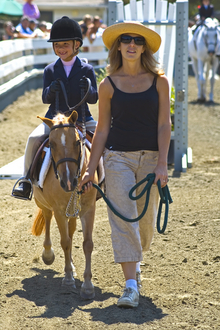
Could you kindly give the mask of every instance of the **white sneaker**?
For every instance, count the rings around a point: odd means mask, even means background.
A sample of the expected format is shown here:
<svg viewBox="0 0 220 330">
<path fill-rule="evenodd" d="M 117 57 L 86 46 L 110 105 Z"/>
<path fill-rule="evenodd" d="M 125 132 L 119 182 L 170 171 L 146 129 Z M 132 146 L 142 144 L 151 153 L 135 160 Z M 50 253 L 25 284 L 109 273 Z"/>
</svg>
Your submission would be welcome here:
<svg viewBox="0 0 220 330">
<path fill-rule="evenodd" d="M 140 291 L 142 287 L 141 276 L 141 272 L 137 271 L 136 272 L 136 278 L 138 290 Z"/>
<path fill-rule="evenodd" d="M 118 299 L 117 306 L 119 307 L 123 307 L 127 308 L 132 307 L 137 307 L 139 303 L 139 293 L 134 289 L 130 287 L 126 288 L 125 287 L 123 295 Z"/>
</svg>

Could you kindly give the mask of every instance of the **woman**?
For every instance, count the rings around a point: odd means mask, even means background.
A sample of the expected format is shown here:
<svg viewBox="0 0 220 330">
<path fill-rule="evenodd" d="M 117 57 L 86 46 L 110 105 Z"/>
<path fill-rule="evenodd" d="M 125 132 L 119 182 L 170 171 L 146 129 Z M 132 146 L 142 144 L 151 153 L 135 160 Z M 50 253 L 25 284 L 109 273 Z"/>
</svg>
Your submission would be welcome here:
<svg viewBox="0 0 220 330">
<path fill-rule="evenodd" d="M 72 107 L 81 101 L 81 89 L 87 90 L 87 77 L 91 80 L 91 85 L 85 105 L 86 128 L 94 132 L 96 127 L 96 122 L 93 118 L 89 110 L 87 103 L 93 104 L 97 102 L 98 97 L 95 73 L 92 66 L 81 61 L 77 56 L 79 49 L 83 43 L 81 29 L 77 22 L 65 16 L 55 21 L 52 27 L 48 42 L 52 42 L 54 51 L 59 58 L 55 62 L 48 65 L 44 70 L 44 80 L 42 96 L 43 103 L 50 104 L 47 112 L 46 117 L 51 119 L 56 115 L 57 111 L 65 113 L 69 110 L 60 87 L 59 79 L 63 82 L 66 91 L 68 104 Z M 24 171 L 23 176 L 19 181 L 19 186 L 13 189 L 12 196 L 25 199 L 29 199 L 31 191 L 31 185 L 28 180 L 29 176 L 29 170 L 37 150 L 45 138 L 45 135 L 49 135 L 50 129 L 46 124 L 42 123 L 30 134 L 26 147 L 24 161 Z M 81 106 L 77 108 L 78 116 L 78 122 L 82 123 L 82 111 Z M 59 92 L 59 109 L 56 108 L 56 93 Z"/>
<path fill-rule="evenodd" d="M 104 162 L 106 182 L 106 193 L 112 204 L 120 213 L 129 218 L 135 218 L 143 209 L 145 200 L 144 196 L 136 202 L 129 199 L 128 194 L 129 190 L 151 172 L 155 173 L 155 185 L 152 187 L 148 209 L 145 216 L 138 222 L 128 223 L 115 216 L 109 208 L 108 212 L 112 233 L 112 240 L 115 262 L 121 264 L 126 282 L 124 292 L 117 304 L 120 307 L 137 307 L 139 302 L 140 270 L 140 262 L 142 258 L 142 251 L 149 250 L 154 231 L 158 202 L 158 190 L 156 185 L 157 181 L 161 180 L 161 187 L 165 186 L 168 180 L 167 163 L 167 157 L 170 139 L 171 129 L 168 81 L 162 70 L 157 67 L 157 63 L 152 54 L 160 48 L 161 38 L 157 33 L 137 22 L 127 22 L 113 25 L 107 28 L 103 34 L 103 42 L 109 50 L 109 65 L 107 69 L 109 76 L 102 81 L 99 88 L 99 118 L 93 141 L 90 159 L 87 170 L 80 184 L 79 189 L 85 184 L 85 193 L 93 189 L 92 184 L 95 170 L 104 149 Z M 137 191 L 139 195 L 140 187 Z"/>
</svg>

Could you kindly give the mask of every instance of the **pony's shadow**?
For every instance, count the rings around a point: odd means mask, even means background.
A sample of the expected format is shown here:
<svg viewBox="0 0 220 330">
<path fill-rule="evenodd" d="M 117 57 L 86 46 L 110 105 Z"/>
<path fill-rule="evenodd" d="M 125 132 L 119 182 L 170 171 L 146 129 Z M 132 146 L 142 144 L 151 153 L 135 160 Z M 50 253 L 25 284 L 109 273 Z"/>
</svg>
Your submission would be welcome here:
<svg viewBox="0 0 220 330">
<path fill-rule="evenodd" d="M 82 282 L 75 278 L 76 285 L 76 289 L 64 289 L 61 285 L 61 277 L 54 277 L 60 273 L 50 269 L 44 270 L 33 268 L 33 270 L 38 273 L 32 277 L 24 279 L 22 282 L 23 286 L 23 290 L 17 290 L 7 294 L 7 297 L 17 296 L 19 297 L 35 303 L 36 306 L 45 306 L 45 311 L 41 315 L 31 318 L 48 318 L 59 317 L 65 319 L 72 315 L 72 314 L 76 308 L 84 312 L 90 313 L 93 321 L 100 321 L 106 324 L 112 324 L 120 322 L 131 322 L 137 324 L 141 324 L 146 322 L 150 322 L 156 319 L 161 319 L 166 315 L 162 313 L 162 310 L 156 307 L 150 298 L 140 296 L 140 304 L 138 309 L 130 309 L 126 310 L 122 313 L 116 313 L 120 309 L 114 304 L 105 308 L 89 308 L 91 309 L 84 308 L 86 305 L 91 304 L 91 300 L 83 300 L 80 296 L 80 289 Z M 111 298 L 120 298 L 118 296 L 108 292 L 103 294 L 99 287 L 95 287 L 95 296 L 94 300 L 99 302 L 102 306 L 103 302 Z M 137 318 L 137 311 L 139 316 Z"/>
<path fill-rule="evenodd" d="M 76 288 L 70 288 L 62 287 L 62 277 L 55 277 L 61 274 L 51 269 L 44 270 L 36 268 L 32 268 L 37 274 L 32 277 L 24 279 L 21 283 L 23 284 L 23 290 L 16 290 L 9 294 L 7 294 L 7 297 L 11 297 L 15 295 L 27 300 L 34 302 L 36 306 L 44 306 L 45 310 L 43 314 L 35 317 L 38 318 L 51 318 L 55 317 L 68 318 L 73 312 L 77 308 L 81 305 L 91 303 L 91 300 L 83 300 L 80 296 L 80 288 L 82 283 L 79 279 L 75 279 Z M 97 286 L 95 289 L 96 296 L 101 296 L 101 291 Z M 103 300 L 111 297 L 111 294 L 108 294 L 103 297 Z"/>
</svg>

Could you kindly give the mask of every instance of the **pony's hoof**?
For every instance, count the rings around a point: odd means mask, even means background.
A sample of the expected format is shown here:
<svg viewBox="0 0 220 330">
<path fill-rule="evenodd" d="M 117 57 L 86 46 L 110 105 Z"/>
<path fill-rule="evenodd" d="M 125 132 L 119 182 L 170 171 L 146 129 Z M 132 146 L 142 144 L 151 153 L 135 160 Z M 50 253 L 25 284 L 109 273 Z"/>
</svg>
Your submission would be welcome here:
<svg viewBox="0 0 220 330">
<path fill-rule="evenodd" d="M 81 287 L 80 294 L 81 298 L 82 298 L 86 300 L 90 300 L 94 298 L 95 296 L 95 292 L 93 284 L 91 288 L 85 288 L 83 285 L 83 283 Z"/>
<path fill-rule="evenodd" d="M 55 258 L 54 250 L 51 247 L 50 251 L 46 251 L 44 248 L 42 255 L 42 259 L 43 261 L 46 265 L 50 265 L 54 262 Z"/>
<path fill-rule="evenodd" d="M 75 279 L 74 278 L 68 279 L 64 277 L 62 281 L 62 287 L 76 288 L 75 281 Z"/>
</svg>

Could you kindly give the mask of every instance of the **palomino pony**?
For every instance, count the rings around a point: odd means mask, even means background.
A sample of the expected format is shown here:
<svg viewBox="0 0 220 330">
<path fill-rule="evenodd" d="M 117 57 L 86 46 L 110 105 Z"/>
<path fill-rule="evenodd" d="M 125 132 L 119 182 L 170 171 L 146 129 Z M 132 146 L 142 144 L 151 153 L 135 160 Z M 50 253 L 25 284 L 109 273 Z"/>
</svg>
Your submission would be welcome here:
<svg viewBox="0 0 220 330">
<path fill-rule="evenodd" d="M 77 212 L 79 211 L 79 216 L 81 220 L 84 240 L 83 247 L 86 263 L 84 274 L 84 281 L 82 284 L 80 293 L 83 298 L 87 299 L 91 299 L 95 297 L 94 287 L 91 281 L 92 276 L 91 267 L 91 256 L 93 248 L 92 233 L 95 213 L 96 193 L 95 187 L 91 192 L 81 195 L 81 209 L 76 210 L 78 202 L 78 182 L 85 171 L 88 161 L 90 151 L 82 145 L 82 140 L 75 125 L 78 116 L 76 111 L 73 111 L 69 117 L 59 114 L 52 119 L 38 117 L 50 127 L 49 144 L 51 152 L 52 160 L 54 167 L 50 166 L 49 170 L 44 182 L 43 189 L 33 185 L 34 198 L 39 210 L 32 227 L 32 233 L 37 236 L 45 229 L 44 249 L 42 254 L 42 258 L 45 264 L 49 265 L 53 263 L 54 259 L 54 253 L 51 247 L 50 230 L 52 215 L 55 217 L 59 230 L 61 238 L 61 244 L 65 257 L 65 276 L 61 284 L 68 287 L 75 287 L 75 279 L 74 281 L 75 269 L 72 259 L 72 240 L 76 225 Z M 94 179 L 97 183 L 97 172 Z"/>
<path fill-rule="evenodd" d="M 191 28 L 188 29 L 188 45 L 189 55 L 192 60 L 192 64 L 195 75 L 197 81 L 198 93 L 198 102 L 206 102 L 206 82 L 209 78 L 209 74 L 211 71 L 210 86 L 210 90 L 209 99 L 212 103 L 214 100 L 213 94 L 214 88 L 215 75 L 218 68 L 219 62 L 218 56 L 220 56 L 220 29 L 218 25 L 218 21 L 215 19 L 207 18 L 202 26 L 199 27 L 193 36 Z"/>
</svg>

